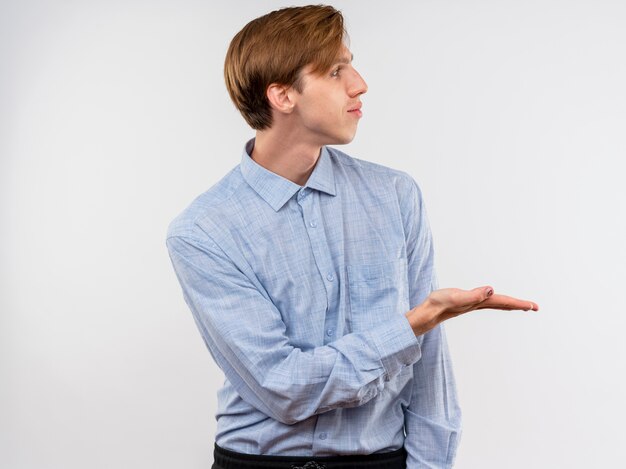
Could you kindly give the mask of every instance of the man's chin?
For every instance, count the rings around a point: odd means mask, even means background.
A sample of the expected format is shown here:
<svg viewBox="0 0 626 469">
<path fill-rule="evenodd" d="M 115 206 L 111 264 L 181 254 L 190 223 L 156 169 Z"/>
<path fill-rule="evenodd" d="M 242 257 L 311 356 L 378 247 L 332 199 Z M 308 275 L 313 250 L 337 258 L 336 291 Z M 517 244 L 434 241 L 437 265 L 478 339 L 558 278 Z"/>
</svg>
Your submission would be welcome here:
<svg viewBox="0 0 626 469">
<path fill-rule="evenodd" d="M 348 136 L 341 136 L 336 138 L 333 142 L 328 144 L 337 145 L 344 145 L 349 143 L 353 141 L 355 137 L 356 133 L 353 134 Z"/>
</svg>

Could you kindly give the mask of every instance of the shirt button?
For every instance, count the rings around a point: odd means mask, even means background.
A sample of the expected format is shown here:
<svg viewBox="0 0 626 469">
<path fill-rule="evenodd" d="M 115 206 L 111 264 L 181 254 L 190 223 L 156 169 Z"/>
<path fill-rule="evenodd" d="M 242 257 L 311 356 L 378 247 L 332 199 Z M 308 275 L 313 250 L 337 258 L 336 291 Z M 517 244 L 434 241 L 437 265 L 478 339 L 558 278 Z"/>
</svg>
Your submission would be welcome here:
<svg viewBox="0 0 626 469">
<path fill-rule="evenodd" d="M 323 432 L 319 434 L 319 438 L 322 440 L 325 440 L 327 438 L 327 434 L 324 432 Z"/>
<path fill-rule="evenodd" d="M 333 332 L 333 329 L 328 329 L 326 332 L 327 336 L 330 336 L 328 337 L 332 336 Z"/>
<path fill-rule="evenodd" d="M 308 224 L 312 227 L 315 228 L 317 225 L 318 224 L 314 221 L 312 221 Z"/>
<path fill-rule="evenodd" d="M 326 279 L 327 277 L 327 280 L 332 282 L 334 280 L 334 276 L 333 273 L 328 273 Z"/>
</svg>

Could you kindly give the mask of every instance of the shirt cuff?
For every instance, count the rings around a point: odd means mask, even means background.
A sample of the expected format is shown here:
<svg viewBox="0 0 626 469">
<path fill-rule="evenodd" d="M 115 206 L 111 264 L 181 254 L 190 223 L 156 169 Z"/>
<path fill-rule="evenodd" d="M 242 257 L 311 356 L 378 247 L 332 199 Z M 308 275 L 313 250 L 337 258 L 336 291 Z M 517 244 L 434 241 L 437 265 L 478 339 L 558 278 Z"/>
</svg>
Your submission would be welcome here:
<svg viewBox="0 0 626 469">
<path fill-rule="evenodd" d="M 385 370 L 385 381 L 389 381 L 405 367 L 411 366 L 421 358 L 421 348 L 407 318 L 400 314 L 398 317 L 386 322 L 371 332 L 371 340 L 378 352 L 381 361 Z"/>
</svg>

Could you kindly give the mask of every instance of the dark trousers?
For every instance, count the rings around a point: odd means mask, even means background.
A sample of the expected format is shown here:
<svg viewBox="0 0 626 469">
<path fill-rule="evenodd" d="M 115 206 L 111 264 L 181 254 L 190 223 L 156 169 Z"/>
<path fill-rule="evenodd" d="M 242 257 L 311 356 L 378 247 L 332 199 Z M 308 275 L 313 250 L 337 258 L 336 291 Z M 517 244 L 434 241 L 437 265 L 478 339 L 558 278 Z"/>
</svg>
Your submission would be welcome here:
<svg viewBox="0 0 626 469">
<path fill-rule="evenodd" d="M 329 457 L 301 457 L 256 455 L 239 453 L 224 449 L 215 444 L 213 469 L 335 469 L 406 469 L 406 452 L 403 448 L 392 452 L 367 455 L 333 456 Z"/>
</svg>

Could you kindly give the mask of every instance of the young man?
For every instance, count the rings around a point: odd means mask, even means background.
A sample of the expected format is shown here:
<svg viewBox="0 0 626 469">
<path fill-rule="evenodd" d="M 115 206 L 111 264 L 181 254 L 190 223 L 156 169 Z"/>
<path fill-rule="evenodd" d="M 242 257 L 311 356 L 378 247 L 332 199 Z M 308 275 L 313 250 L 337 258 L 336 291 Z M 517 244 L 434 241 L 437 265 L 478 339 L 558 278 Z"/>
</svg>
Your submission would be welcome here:
<svg viewBox="0 0 626 469">
<path fill-rule="evenodd" d="M 488 286 L 471 290 L 437 289 L 431 234 L 420 189 L 407 173 L 351 157 L 326 145 L 348 143 L 355 137 L 367 84 L 352 65 L 341 14 L 328 5 L 280 9 L 250 22 L 232 39 L 225 63 L 225 77 L 229 95 L 257 136 L 246 144 L 240 164 L 194 202 L 170 224 L 167 245 L 185 297 L 208 348 L 227 378 L 219 393 L 214 468 L 418 468 L 451 468 L 461 432 L 461 416 L 442 321 L 472 310 L 484 308 L 538 310 L 534 303 L 496 294 Z"/>
</svg>

